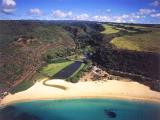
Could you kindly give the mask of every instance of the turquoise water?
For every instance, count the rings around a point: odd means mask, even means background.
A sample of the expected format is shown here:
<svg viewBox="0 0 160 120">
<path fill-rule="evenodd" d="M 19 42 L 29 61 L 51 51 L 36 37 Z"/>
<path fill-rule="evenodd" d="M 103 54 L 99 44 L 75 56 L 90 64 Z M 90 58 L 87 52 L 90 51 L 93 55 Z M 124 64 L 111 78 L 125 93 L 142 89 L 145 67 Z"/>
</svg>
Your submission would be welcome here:
<svg viewBox="0 0 160 120">
<path fill-rule="evenodd" d="M 17 119 L 15 116 L 17 116 L 23 113 L 25 113 L 31 115 L 35 117 L 36 118 L 32 120 L 160 120 L 160 104 L 147 103 L 141 102 L 125 101 L 121 100 L 103 99 L 75 99 L 71 100 L 50 100 L 36 101 L 21 103 L 17 103 L 12 105 L 12 107 L 14 107 L 14 115 L 15 118 L 11 120 L 25 120 L 25 118 L 21 119 Z M 108 110 L 113 112 L 117 115 L 116 116 L 115 118 L 111 118 L 106 114 L 105 110 Z M 5 116 L 1 117 L 0 116 L 0 120 L 4 117 Z M 8 112 L 12 114 L 13 114 L 12 112 Z"/>
</svg>

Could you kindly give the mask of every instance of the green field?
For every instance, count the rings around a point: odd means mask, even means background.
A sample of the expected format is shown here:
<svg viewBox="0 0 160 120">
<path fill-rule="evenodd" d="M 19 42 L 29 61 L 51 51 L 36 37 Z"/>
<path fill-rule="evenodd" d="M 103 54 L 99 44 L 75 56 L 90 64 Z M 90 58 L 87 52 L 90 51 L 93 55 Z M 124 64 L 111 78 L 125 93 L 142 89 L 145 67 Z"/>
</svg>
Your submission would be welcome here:
<svg viewBox="0 0 160 120">
<path fill-rule="evenodd" d="M 152 31 L 154 32 L 139 34 L 137 34 L 130 36 L 117 37 L 112 40 L 111 43 L 112 44 L 118 48 L 121 49 L 135 50 L 138 51 L 147 51 L 156 52 L 160 52 L 160 41 L 159 37 L 160 35 L 160 31 Z"/>
<path fill-rule="evenodd" d="M 116 30 L 113 26 L 105 24 L 103 24 L 103 27 L 106 29 L 102 32 L 101 33 L 105 34 L 109 34 L 118 33 L 119 31 L 120 30 Z"/>
<path fill-rule="evenodd" d="M 120 31 L 123 31 L 131 33 L 135 33 L 136 31 L 123 28 L 117 27 L 116 29 Z"/>
<path fill-rule="evenodd" d="M 132 27 L 138 29 L 145 29 L 149 27 L 135 25 L 124 25 L 127 27 Z"/>
<path fill-rule="evenodd" d="M 54 75 L 66 67 L 75 62 L 73 61 L 66 61 L 68 62 L 57 63 L 49 64 L 41 69 L 40 71 L 41 73 L 50 77 L 54 76 Z"/>
</svg>

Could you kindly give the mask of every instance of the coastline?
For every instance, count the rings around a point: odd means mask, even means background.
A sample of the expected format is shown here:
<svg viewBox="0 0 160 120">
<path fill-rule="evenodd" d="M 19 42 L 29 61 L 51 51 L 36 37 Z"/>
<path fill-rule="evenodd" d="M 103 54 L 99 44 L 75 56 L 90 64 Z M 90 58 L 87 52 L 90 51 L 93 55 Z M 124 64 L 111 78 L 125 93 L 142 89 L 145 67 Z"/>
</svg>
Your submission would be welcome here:
<svg viewBox="0 0 160 120">
<path fill-rule="evenodd" d="M 160 103 L 160 92 L 156 92 L 149 89 L 148 87 L 136 82 L 131 81 L 117 80 L 110 80 L 98 82 L 89 81 L 85 82 L 80 81 L 79 83 L 70 83 L 63 80 L 53 80 L 47 81 L 48 84 L 52 84 L 61 85 L 67 87 L 67 90 L 63 90 L 58 88 L 51 87 L 43 85 L 43 80 L 39 81 L 41 82 L 36 82 L 36 84 L 27 90 L 17 93 L 12 95 L 10 94 L 3 99 L 0 104 L 0 107 L 6 106 L 12 104 L 20 102 L 26 102 L 42 100 L 55 100 L 74 99 L 86 99 L 91 98 L 110 99 L 125 100 L 134 101 L 147 102 L 156 103 Z"/>
<path fill-rule="evenodd" d="M 3 107 L 18 103 L 22 103 L 36 101 L 51 100 L 70 100 L 74 99 L 72 100 L 76 99 L 74 100 L 79 99 L 109 99 L 118 100 L 131 101 L 136 102 L 149 103 L 160 104 L 160 100 L 158 99 L 142 98 L 138 98 L 131 96 L 133 97 L 129 96 L 113 96 L 110 95 L 106 96 L 87 96 L 89 97 L 85 96 L 70 97 L 54 98 L 49 98 L 33 99 L 26 99 L 14 101 L 7 103 L 0 104 L 0 108 Z"/>
</svg>

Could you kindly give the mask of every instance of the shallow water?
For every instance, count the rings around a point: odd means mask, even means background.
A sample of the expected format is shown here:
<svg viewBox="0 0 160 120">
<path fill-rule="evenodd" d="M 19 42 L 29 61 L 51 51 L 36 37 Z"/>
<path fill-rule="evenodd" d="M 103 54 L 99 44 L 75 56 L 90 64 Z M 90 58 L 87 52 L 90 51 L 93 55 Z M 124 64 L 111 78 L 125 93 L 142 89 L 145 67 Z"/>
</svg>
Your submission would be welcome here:
<svg viewBox="0 0 160 120">
<path fill-rule="evenodd" d="M 113 120 L 160 120 L 160 104 L 147 103 L 141 102 L 119 100 L 105 99 L 75 99 L 71 100 L 52 100 L 34 101 L 30 102 L 18 103 L 11 105 L 12 107 L 12 111 L 8 112 L 14 114 L 15 115 L 9 115 L 13 118 L 10 120 L 25 120 L 25 118 L 32 120 L 31 118 L 35 117 L 34 118 L 33 120 Z M 113 118 L 106 113 L 106 111 L 111 111 L 117 115 Z M 8 109 L 7 110 L 2 112 L 2 110 L 1 109 L 0 116 L 0 120 L 4 119 L 4 115 L 5 113 Z M 22 116 L 18 118 L 19 114 L 20 115 Z M 7 118 L 7 120 L 11 119 Z M 8 117 L 8 113 L 7 114 Z"/>
</svg>

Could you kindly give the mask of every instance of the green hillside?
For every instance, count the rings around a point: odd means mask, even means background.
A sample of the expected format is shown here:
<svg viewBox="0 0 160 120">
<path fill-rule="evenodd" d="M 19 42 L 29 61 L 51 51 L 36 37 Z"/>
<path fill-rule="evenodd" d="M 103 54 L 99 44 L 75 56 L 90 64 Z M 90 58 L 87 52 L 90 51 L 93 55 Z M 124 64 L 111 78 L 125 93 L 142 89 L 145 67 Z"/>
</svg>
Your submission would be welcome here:
<svg viewBox="0 0 160 120">
<path fill-rule="evenodd" d="M 11 20 L 13 21 L 5 20 L 0 20 L 0 56 L 1 60 L 0 65 L 0 83 L 4 83 L 0 87 L 0 88 L 4 88 L 4 86 L 10 88 L 13 86 L 18 86 L 21 82 L 23 86 L 30 86 L 30 83 L 34 83 L 30 79 L 34 74 L 46 65 L 61 61 L 63 61 L 63 58 L 70 56 L 77 56 L 82 55 L 86 47 L 92 39 L 92 34 L 97 32 L 96 31 L 100 29 L 95 22 L 80 22 L 76 21 L 72 22 L 58 21 L 43 21 L 21 20 Z M 58 65 L 52 72 L 54 73 L 59 70 Z M 49 74 L 49 71 L 46 71 L 46 74 Z M 25 80 L 29 80 L 29 82 L 25 82 Z"/>
<path fill-rule="evenodd" d="M 159 38 L 160 34 L 160 31 L 154 31 L 150 33 L 139 34 L 131 36 L 126 36 L 118 37 L 114 38 L 111 42 L 111 44 L 115 45 L 117 48 L 122 49 L 132 50 L 141 51 L 157 52 L 159 52 L 160 54 L 160 42 Z"/>
<path fill-rule="evenodd" d="M 45 42 L 59 42 L 64 41 L 64 40 L 70 44 L 73 44 L 73 39 L 70 37 L 68 32 L 61 27 L 54 24 L 53 23 L 47 24 L 45 22 L 35 21 L 0 21 L 0 46 L 5 45 L 13 41 L 21 36 L 32 37 L 36 38 L 40 41 Z"/>
<path fill-rule="evenodd" d="M 44 57 L 46 53 L 49 49 L 74 49 L 75 47 L 75 43 L 70 33 L 61 26 L 59 26 L 53 23 L 48 23 L 41 21 L 0 21 L 0 56 L 1 60 L 0 65 L 0 82 L 9 86 L 16 84 L 19 82 L 29 78 L 30 77 L 44 64 L 45 64 Z"/>
<path fill-rule="evenodd" d="M 105 30 L 100 33 L 106 34 L 110 34 L 117 33 L 120 31 L 113 26 L 107 24 L 103 24 L 103 26 Z"/>
<path fill-rule="evenodd" d="M 137 25 L 119 24 L 103 24 L 104 29 L 105 29 L 102 33 L 104 37 L 103 36 L 103 41 L 108 44 L 109 44 L 115 48 L 119 49 L 140 51 L 157 52 L 159 53 L 160 51 L 160 42 L 159 38 L 160 34 L 160 27 L 156 26 L 141 25 Z M 106 41 L 108 42 L 105 42 Z"/>
</svg>

